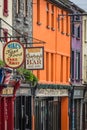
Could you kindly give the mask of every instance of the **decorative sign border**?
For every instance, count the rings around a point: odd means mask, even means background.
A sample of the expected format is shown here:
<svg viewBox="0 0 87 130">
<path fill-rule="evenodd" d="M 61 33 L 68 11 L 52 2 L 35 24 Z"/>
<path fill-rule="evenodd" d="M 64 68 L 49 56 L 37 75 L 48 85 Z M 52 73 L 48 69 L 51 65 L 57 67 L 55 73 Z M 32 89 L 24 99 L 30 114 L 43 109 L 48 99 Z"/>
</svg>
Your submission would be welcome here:
<svg viewBox="0 0 87 130">
<path fill-rule="evenodd" d="M 44 47 L 29 47 L 27 48 L 26 49 L 26 55 L 25 53 L 26 57 L 26 65 L 25 63 L 26 69 L 35 70 L 37 70 L 41 69 L 39 70 L 44 69 Z"/>
<path fill-rule="evenodd" d="M 64 96 L 68 96 L 68 90 L 66 89 L 37 89 L 35 95 L 38 97 L 54 97 L 61 96 L 59 97 Z"/>
<path fill-rule="evenodd" d="M 4 47 L 3 50 L 3 60 L 4 60 L 6 65 L 11 68 L 18 68 L 19 67 L 24 63 L 25 51 L 23 44 L 16 40 L 12 40 L 8 42 L 7 42 Z"/>
</svg>

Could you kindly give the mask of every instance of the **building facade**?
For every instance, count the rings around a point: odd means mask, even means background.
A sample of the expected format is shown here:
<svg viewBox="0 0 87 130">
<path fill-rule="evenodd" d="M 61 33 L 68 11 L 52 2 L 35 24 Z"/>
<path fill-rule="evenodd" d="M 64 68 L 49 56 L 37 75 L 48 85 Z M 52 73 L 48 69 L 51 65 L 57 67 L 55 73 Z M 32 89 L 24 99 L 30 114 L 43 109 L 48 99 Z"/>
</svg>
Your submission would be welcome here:
<svg viewBox="0 0 87 130">
<path fill-rule="evenodd" d="M 84 84 L 85 85 L 84 94 L 83 110 L 84 114 L 83 112 L 84 121 L 83 119 L 84 125 L 84 130 L 87 129 L 87 113 L 86 115 L 87 111 L 87 50 L 86 52 L 87 47 L 86 42 L 87 44 L 87 16 L 85 15 L 84 15 L 82 21 L 83 23 L 82 26 L 83 24 L 82 29 L 83 29 L 82 34 L 83 38 L 82 36 L 82 84 Z"/>
<path fill-rule="evenodd" d="M 72 16 L 71 17 L 71 24 L 72 28 L 71 33 L 72 34 L 71 41 L 71 84 L 72 88 L 71 97 L 71 123 L 70 121 L 71 126 L 71 130 L 77 129 L 78 130 L 82 130 L 83 128 L 83 106 L 84 90 L 84 85 L 82 83 L 82 18 L 81 13 L 84 13 L 84 11 L 80 8 L 74 4 L 72 6 L 73 11 L 74 11 Z M 76 14 L 78 15 L 75 15 Z"/>
<path fill-rule="evenodd" d="M 42 70 L 37 70 L 33 71 L 35 75 L 39 78 L 39 84 L 36 91 L 35 96 L 36 96 L 35 101 L 35 129 L 46 130 L 50 129 L 51 130 L 55 129 L 56 130 L 69 130 L 69 94 L 68 94 L 70 86 L 69 82 L 70 74 L 70 17 L 68 17 L 68 14 L 72 11 L 69 9 L 69 5 L 65 5 L 63 1 L 59 2 L 56 0 L 33 0 L 33 37 L 35 37 L 45 41 L 46 42 L 45 44 L 35 45 L 36 46 L 44 46 L 44 69 Z"/>
<path fill-rule="evenodd" d="M 2 1 L 0 1 L 0 6 L 1 4 L 0 9 L 0 37 L 6 37 L 8 34 L 9 31 L 9 34 L 12 34 L 12 30 L 11 29 L 8 25 L 9 24 L 12 25 L 12 12 L 8 10 L 12 10 L 12 2 L 10 1 L 6 1 L 8 0 L 4 1 L 6 0 Z M 0 38 L 1 39 L 0 43 L 1 41 L 0 48 L 0 59 L 3 59 L 3 55 L 2 50 L 3 50 L 3 46 L 5 43 L 6 41 L 7 43 L 7 38 L 1 38 L 3 39 Z M 8 24 L 7 24 L 3 21 L 6 21 Z"/>
<path fill-rule="evenodd" d="M 9 10 L 12 10 L 12 1 L 4 0 L 2 1 L 0 1 L 0 60 L 3 60 L 3 47 L 9 39 L 9 38 L 7 39 L 8 34 L 12 35 L 12 30 L 9 25 L 13 26 L 12 25 L 12 11 Z M 12 118 L 13 118 L 10 114 L 10 113 L 12 109 L 13 98 L 11 98 L 10 99 L 9 94 L 7 98 L 5 94 L 4 96 L 4 94 L 1 90 L 4 89 L 4 86 L 3 89 L 1 85 L 0 83 L 0 129 L 4 129 L 2 130 L 8 129 L 10 130 L 11 129 L 13 125 L 13 121 Z M 12 120 L 11 126 L 10 124 L 10 120 Z M 1 78 L 1 74 L 0 76 Z"/>
<path fill-rule="evenodd" d="M 15 30 L 13 30 L 13 33 L 14 39 L 18 40 L 26 46 L 24 47 L 28 47 L 32 45 L 33 38 L 32 37 L 32 14 L 33 16 L 32 11 L 32 0 L 13 0 L 13 4 L 12 2 L 13 7 L 12 16 L 13 16 L 12 19 L 12 24 Z M 32 109 L 31 96 L 31 91 L 29 86 L 25 85 L 26 86 L 21 86 L 16 93 L 15 105 L 14 110 L 14 130 L 31 130 L 32 128 L 32 111 L 31 107 Z M 30 43 L 32 44 L 29 44 Z M 24 64 L 25 66 L 25 63 Z"/>
</svg>

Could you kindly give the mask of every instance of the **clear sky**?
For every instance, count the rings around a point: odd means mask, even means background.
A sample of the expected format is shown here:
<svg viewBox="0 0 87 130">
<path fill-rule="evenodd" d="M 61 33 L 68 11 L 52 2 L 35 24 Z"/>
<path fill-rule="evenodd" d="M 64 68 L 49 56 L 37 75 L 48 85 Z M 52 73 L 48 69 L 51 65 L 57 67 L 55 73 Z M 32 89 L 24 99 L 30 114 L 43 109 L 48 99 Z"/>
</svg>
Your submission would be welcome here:
<svg viewBox="0 0 87 130">
<path fill-rule="evenodd" d="M 69 0 L 74 3 L 87 12 L 87 0 Z"/>
</svg>

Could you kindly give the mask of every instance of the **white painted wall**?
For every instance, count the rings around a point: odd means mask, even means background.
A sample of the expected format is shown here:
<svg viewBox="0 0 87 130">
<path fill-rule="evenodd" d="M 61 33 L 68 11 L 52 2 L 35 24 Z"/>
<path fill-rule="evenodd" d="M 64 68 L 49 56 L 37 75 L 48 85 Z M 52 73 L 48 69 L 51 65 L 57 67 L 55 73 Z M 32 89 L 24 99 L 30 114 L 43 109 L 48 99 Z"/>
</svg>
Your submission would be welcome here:
<svg viewBox="0 0 87 130">
<path fill-rule="evenodd" d="M 4 16 L 3 13 L 3 1 L 5 0 L 0 0 L 0 18 L 1 18 L 5 21 L 12 26 L 12 0 L 8 0 L 8 16 Z M 8 29 L 8 31 L 11 35 L 12 34 L 12 30 L 11 27 L 10 27 L 3 22 L 1 20 L 1 27 L 5 29 Z M 2 53 L 3 45 L 1 41 L 0 42 L 0 59 L 2 59 Z M 1 29 L 1 36 L 3 36 L 3 31 Z"/>
<path fill-rule="evenodd" d="M 83 21 L 82 26 L 83 24 L 82 28 L 83 26 L 82 31 L 82 77 L 83 81 L 82 79 L 83 83 L 86 83 L 87 81 L 87 16 L 83 16 L 83 18 L 82 23 Z"/>
</svg>

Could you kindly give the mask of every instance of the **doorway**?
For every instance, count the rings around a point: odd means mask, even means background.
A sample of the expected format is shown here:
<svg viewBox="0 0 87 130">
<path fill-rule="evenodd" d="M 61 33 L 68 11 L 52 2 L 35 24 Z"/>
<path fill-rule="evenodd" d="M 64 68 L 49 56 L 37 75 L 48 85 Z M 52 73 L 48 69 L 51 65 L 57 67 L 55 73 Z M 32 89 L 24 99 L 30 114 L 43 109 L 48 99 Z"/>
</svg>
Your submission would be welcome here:
<svg viewBox="0 0 87 130">
<path fill-rule="evenodd" d="M 31 97 L 29 96 L 19 96 L 17 97 L 16 98 L 15 102 L 15 106 L 14 110 L 15 108 L 14 112 L 15 111 L 14 116 L 15 120 L 14 118 L 15 123 L 14 127 L 15 125 L 15 130 L 31 130 Z"/>
</svg>

